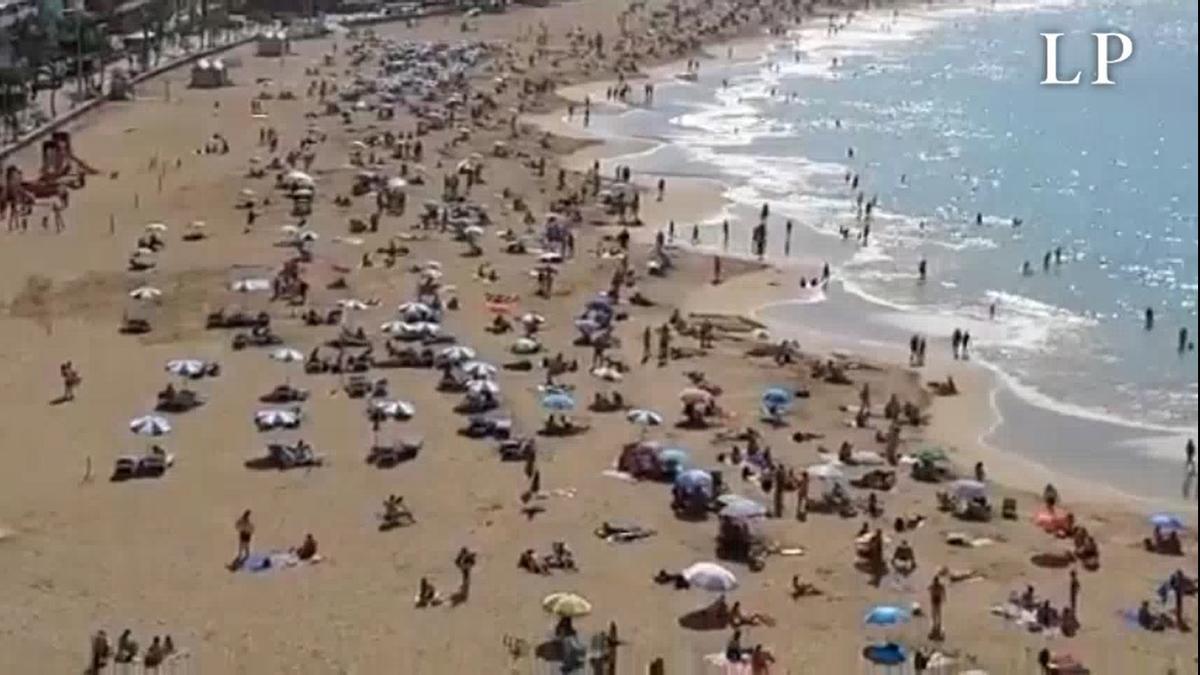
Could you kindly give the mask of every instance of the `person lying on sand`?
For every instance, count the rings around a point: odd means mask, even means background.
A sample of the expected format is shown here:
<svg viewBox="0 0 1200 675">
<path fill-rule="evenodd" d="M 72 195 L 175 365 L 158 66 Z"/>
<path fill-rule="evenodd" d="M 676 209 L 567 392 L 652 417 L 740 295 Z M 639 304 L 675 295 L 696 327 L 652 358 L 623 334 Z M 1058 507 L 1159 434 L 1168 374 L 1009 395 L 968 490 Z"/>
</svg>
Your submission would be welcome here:
<svg viewBox="0 0 1200 675">
<path fill-rule="evenodd" d="M 521 555 L 518 561 L 517 565 L 519 569 L 523 569 L 531 573 L 538 574 L 549 574 L 549 568 L 539 560 L 533 549 L 526 549 Z"/>
<path fill-rule="evenodd" d="M 656 583 L 662 585 L 673 584 L 676 589 L 682 590 L 690 588 L 690 583 L 680 574 L 674 573 L 669 573 L 662 569 L 660 569 L 653 578 Z"/>
<path fill-rule="evenodd" d="M 799 575 L 793 575 L 791 583 L 791 596 L 794 600 L 804 597 L 809 597 L 823 595 L 823 591 L 814 585 L 807 582 L 801 582 Z"/>
<path fill-rule="evenodd" d="M 767 615 L 758 613 L 743 614 L 741 610 L 740 602 L 734 602 L 729 611 L 729 624 L 735 628 L 743 626 L 757 626 L 761 625 L 770 626 L 775 626 L 775 620 L 771 617 Z"/>
<path fill-rule="evenodd" d="M 552 544 L 552 553 L 546 557 L 544 561 L 547 567 L 572 571 L 576 571 L 577 569 L 573 553 L 568 546 L 563 542 L 559 541 Z"/>
</svg>

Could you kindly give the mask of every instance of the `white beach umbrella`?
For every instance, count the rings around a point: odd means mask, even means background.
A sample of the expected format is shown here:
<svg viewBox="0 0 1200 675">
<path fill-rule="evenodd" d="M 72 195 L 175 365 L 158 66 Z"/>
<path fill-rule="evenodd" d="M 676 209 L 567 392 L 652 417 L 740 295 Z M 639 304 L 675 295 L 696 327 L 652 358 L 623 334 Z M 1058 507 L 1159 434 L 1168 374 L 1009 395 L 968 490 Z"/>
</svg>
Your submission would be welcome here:
<svg viewBox="0 0 1200 675">
<path fill-rule="evenodd" d="M 344 309 L 349 310 L 361 311 L 369 309 L 369 305 L 361 300 L 353 299 L 339 299 L 337 302 L 338 306 Z"/>
<path fill-rule="evenodd" d="M 511 348 L 514 353 L 521 354 L 530 354 L 535 353 L 540 350 L 541 346 L 539 342 L 532 338 L 523 337 L 517 339 L 513 344 Z"/>
<path fill-rule="evenodd" d="M 591 370 L 591 374 L 596 377 L 609 382 L 616 382 L 622 380 L 622 375 L 618 369 L 608 366 L 602 366 Z"/>
<path fill-rule="evenodd" d="M 281 347 L 272 351 L 268 356 L 273 360 L 285 363 L 298 362 L 305 360 L 305 355 L 298 350 L 286 347 Z"/>
<path fill-rule="evenodd" d="M 438 335 L 441 331 L 441 326 L 439 323 L 428 321 L 422 321 L 411 324 L 418 335 L 428 336 L 432 337 Z"/>
<path fill-rule="evenodd" d="M 642 409 L 634 409 L 627 412 L 626 419 L 632 424 L 643 427 L 660 426 L 665 419 L 658 413 L 650 410 Z"/>
<path fill-rule="evenodd" d="M 727 592 L 736 588 L 738 583 L 736 577 L 731 571 L 720 565 L 712 562 L 698 562 L 681 571 L 681 575 L 688 583 L 692 587 L 712 592 Z"/>
<path fill-rule="evenodd" d="M 845 479 L 845 475 L 842 470 L 832 464 L 817 464 L 808 467 L 806 470 L 809 476 L 824 480 L 836 481 Z"/>
<path fill-rule="evenodd" d="M 161 436 L 171 432 L 171 426 L 167 420 L 163 417 L 155 415 L 147 415 L 132 419 L 129 423 L 129 427 L 132 432 L 138 435 L 147 436 Z"/>
<path fill-rule="evenodd" d="M 435 358 L 435 362 L 439 364 L 457 364 L 470 361 L 475 358 L 476 354 L 475 350 L 462 345 L 453 345 L 440 350 Z"/>
<path fill-rule="evenodd" d="M 460 366 L 461 370 L 470 377 L 477 380 L 494 378 L 498 371 L 497 367 L 491 364 L 480 361 L 468 361 Z"/>
<path fill-rule="evenodd" d="M 168 230 L 167 225 L 161 222 L 153 222 L 146 225 L 145 228 L 146 231 L 155 232 L 164 232 Z"/>
<path fill-rule="evenodd" d="M 297 235 L 297 239 L 304 242 L 312 242 L 318 240 L 320 237 L 318 233 L 311 230 L 306 230 L 301 232 Z"/>
<path fill-rule="evenodd" d="M 301 415 L 297 410 L 277 409 L 264 409 L 256 411 L 254 418 L 255 425 L 263 429 L 272 429 L 290 427 L 295 426 L 301 419 Z"/>
<path fill-rule="evenodd" d="M 480 236 L 484 234 L 484 229 L 477 225 L 472 225 L 463 229 L 463 235 L 470 237 L 476 237 Z"/>
<path fill-rule="evenodd" d="M 410 402 L 399 400 L 376 400 L 371 402 L 370 407 L 371 409 L 388 417 L 399 420 L 405 420 L 410 419 L 415 416 L 415 406 Z"/>
<path fill-rule="evenodd" d="M 546 320 L 544 316 L 534 313 L 525 313 L 520 318 L 520 322 L 525 325 L 532 326 L 539 326 L 544 324 Z"/>
<path fill-rule="evenodd" d="M 202 230 L 206 228 L 206 222 L 201 220 L 195 220 L 188 224 L 187 228 L 191 230 Z"/>
<path fill-rule="evenodd" d="M 436 316 L 436 312 L 427 304 L 419 302 L 407 302 L 400 305 L 397 310 L 400 316 L 411 321 L 421 321 L 431 319 Z"/>
<path fill-rule="evenodd" d="M 294 236 L 298 234 L 302 229 L 296 225 L 292 224 L 286 224 L 279 227 L 281 232 L 287 235 Z"/>
<path fill-rule="evenodd" d="M 382 332 L 390 335 L 406 335 L 414 333 L 409 322 L 398 321 L 391 321 L 381 324 L 380 329 Z"/>
<path fill-rule="evenodd" d="M 271 280 L 262 278 L 248 278 L 237 280 L 231 283 L 230 287 L 233 291 L 242 293 L 261 292 L 270 290 L 271 286 Z"/>
<path fill-rule="evenodd" d="M 131 298 L 142 301 L 149 301 L 159 299 L 162 295 L 162 291 L 158 288 L 147 286 L 143 286 L 130 291 L 129 296 Z"/>
<path fill-rule="evenodd" d="M 476 394 L 489 394 L 494 396 L 500 394 L 500 386 L 493 380 L 480 379 L 468 383 L 467 387 L 469 392 Z"/>
<path fill-rule="evenodd" d="M 146 257 L 151 257 L 155 255 L 155 250 L 145 247 L 139 247 L 135 249 L 134 254 L 135 256 Z"/>
<path fill-rule="evenodd" d="M 203 361 L 196 359 L 177 359 L 168 361 L 165 367 L 166 371 L 181 377 L 196 377 L 205 373 L 207 369 L 206 365 Z"/>
<path fill-rule="evenodd" d="M 539 255 L 538 259 L 540 262 L 553 264 L 563 262 L 563 257 L 560 253 L 554 252 L 546 252 Z"/>
</svg>

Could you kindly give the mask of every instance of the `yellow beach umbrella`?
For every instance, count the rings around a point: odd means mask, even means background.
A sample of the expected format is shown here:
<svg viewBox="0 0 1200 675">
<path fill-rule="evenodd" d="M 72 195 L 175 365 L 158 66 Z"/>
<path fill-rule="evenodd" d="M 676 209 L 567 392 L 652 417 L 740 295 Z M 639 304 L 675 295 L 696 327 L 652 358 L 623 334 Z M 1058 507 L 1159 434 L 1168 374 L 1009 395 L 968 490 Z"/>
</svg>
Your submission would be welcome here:
<svg viewBox="0 0 1200 675">
<path fill-rule="evenodd" d="M 557 592 L 546 596 L 542 602 L 542 607 L 548 612 L 557 616 L 573 618 L 589 614 L 592 609 L 591 604 L 584 598 L 576 594 L 567 592 Z"/>
</svg>

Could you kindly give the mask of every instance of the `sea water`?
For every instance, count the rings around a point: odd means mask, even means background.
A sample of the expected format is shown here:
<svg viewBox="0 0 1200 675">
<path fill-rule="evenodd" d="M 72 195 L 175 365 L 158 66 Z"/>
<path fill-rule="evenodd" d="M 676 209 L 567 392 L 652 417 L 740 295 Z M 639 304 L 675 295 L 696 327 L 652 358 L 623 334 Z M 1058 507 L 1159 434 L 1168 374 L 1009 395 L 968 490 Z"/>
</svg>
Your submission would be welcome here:
<svg viewBox="0 0 1200 675">
<path fill-rule="evenodd" d="M 759 50 L 704 61 L 698 81 L 661 83 L 652 104 L 595 120 L 599 133 L 657 140 L 655 148 L 623 163 L 670 178 L 671 174 L 716 177 L 727 187 L 732 251 L 745 252 L 762 203 L 770 204 L 768 254 L 776 262 L 827 260 L 835 272 L 826 304 L 869 303 L 872 319 L 800 303 L 769 306 L 768 319 L 834 326 L 905 346 L 912 332 L 928 335 L 931 350 L 943 350 L 954 327 L 971 331 L 974 358 L 1000 372 L 1006 390 L 996 398 L 1006 416 L 1023 421 L 996 428 L 988 442 L 1067 465 L 1141 496 L 1178 499 L 1183 437 L 1194 435 L 1198 417 L 1196 352 L 1176 350 L 1178 329 L 1197 339 L 1197 4 L 1178 0 L 1052 3 L 936 4 L 858 16 L 834 37 L 819 20 Z M 1114 87 L 1087 86 L 1096 71 L 1093 32 L 1122 32 L 1134 39 L 1134 56 L 1112 70 Z M 1080 87 L 1044 87 L 1044 32 L 1060 32 L 1060 73 L 1083 72 Z M 851 175 L 866 199 L 878 199 L 867 244 L 860 242 Z M 701 246 L 723 247 L 719 227 L 710 222 L 699 230 Z M 1153 472 L 1137 468 L 1143 455 L 1160 463 Z M 1142 324 L 1148 306 L 1157 316 L 1153 331 Z M 929 279 L 920 284 L 916 266 L 926 259 Z M 692 223 L 679 223 L 676 236 L 689 239 Z M 785 221 L 796 223 L 790 242 L 785 242 Z"/>
</svg>

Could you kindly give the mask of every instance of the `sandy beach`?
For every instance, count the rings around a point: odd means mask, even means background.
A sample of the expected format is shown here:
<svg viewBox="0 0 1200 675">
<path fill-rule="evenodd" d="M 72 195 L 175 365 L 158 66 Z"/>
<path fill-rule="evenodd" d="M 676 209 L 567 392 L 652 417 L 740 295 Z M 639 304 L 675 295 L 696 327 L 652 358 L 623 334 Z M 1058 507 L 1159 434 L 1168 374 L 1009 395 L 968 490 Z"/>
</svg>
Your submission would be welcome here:
<svg viewBox="0 0 1200 675">
<path fill-rule="evenodd" d="M 887 354 L 847 353 L 807 333 L 789 364 L 770 357 L 782 339 L 735 318 L 790 291 L 796 274 L 729 258 L 716 285 L 708 254 L 655 250 L 654 236 L 670 219 L 684 224 L 720 216 L 721 191 L 703 180 L 672 179 L 659 202 L 652 177 L 638 176 L 641 226 L 622 264 L 617 216 L 599 203 L 593 185 L 614 191 L 610 158 L 636 150 L 596 144 L 562 124 L 563 86 L 615 81 L 618 58 L 642 69 L 701 53 L 697 47 L 790 24 L 790 9 L 750 3 L 683 3 L 675 26 L 672 4 L 576 1 L 471 18 L 452 17 L 374 26 L 372 40 L 344 35 L 295 42 L 285 58 L 259 58 L 250 45 L 229 53 L 233 87 L 191 89 L 186 68 L 143 83 L 132 102 L 109 104 L 70 127 L 73 151 L 99 171 L 70 196 L 62 234 L 41 225 L 51 208 L 36 204 L 24 231 L 5 232 L 0 250 L 0 404 L 7 413 L 0 427 L 0 671 L 62 673 L 87 669 L 91 636 L 130 629 L 144 652 L 153 636 L 170 635 L 179 651 L 158 671 L 184 673 L 560 672 L 561 664 L 543 659 L 559 619 L 542 606 L 549 593 L 572 592 L 590 601 L 590 612 L 573 620 L 583 646 L 615 621 L 621 641 L 615 650 L 590 650 L 597 672 L 640 673 L 662 658 L 666 673 L 752 672 L 719 662 L 733 633 L 728 623 L 701 631 L 688 619 L 720 593 L 654 583 L 654 574 L 715 560 L 738 578 L 726 600 L 772 621 L 742 628 L 742 647 L 768 647 L 776 673 L 869 673 L 863 647 L 888 640 L 941 657 L 944 672 L 1036 673 L 1038 651 L 1072 655 L 1096 673 L 1196 673 L 1197 644 L 1190 631 L 1145 631 L 1125 615 L 1146 600 L 1157 613 L 1173 615 L 1174 599 L 1159 603 L 1155 592 L 1177 570 L 1196 575 L 1195 515 L 1179 525 L 1183 556 L 1152 554 L 1142 548 L 1151 531 L 1143 508 L 988 451 L 976 442 L 989 421 L 985 384 L 956 362 L 934 361 L 919 373 Z M 501 461 L 497 441 L 465 438 L 460 394 L 438 391 L 438 368 L 372 368 L 363 375 L 415 409 L 411 419 L 371 426 L 366 399 L 347 395 L 351 374 L 313 374 L 272 354 L 282 346 L 302 353 L 361 327 L 377 361 L 388 355 L 381 329 L 425 284 L 439 288 L 441 330 L 498 368 L 499 416 L 536 443 L 537 494 L 519 461 Z M 715 555 L 719 504 L 697 516 L 674 512 L 671 480 L 634 480 L 611 471 L 624 446 L 640 440 L 687 450 L 689 467 L 720 471 L 727 490 L 772 509 L 761 480 L 823 466 L 852 479 L 874 470 L 896 474 L 890 490 L 847 489 L 854 516 L 812 512 L 798 521 L 796 491 L 783 493 L 783 516 L 749 518 L 766 553 L 762 570 Z M 339 101 L 357 76 L 377 82 L 388 41 L 486 41 L 486 57 L 458 81 L 448 77 L 427 99 L 408 94 L 388 105 L 374 92 Z M 883 464 L 884 405 L 893 395 L 925 422 L 896 426 L 901 455 L 944 448 L 946 473 L 969 479 L 982 460 L 992 519 L 972 522 L 940 510 L 937 495 L 955 484 L 913 481 L 908 464 Z M 596 349 L 578 345 L 580 315 L 627 265 L 606 350 L 621 376 L 608 381 L 589 372 Z M 1079 574 L 1078 629 L 1070 633 L 993 613 L 1029 586 L 1058 610 L 1067 605 L 1072 569 Z M 320 562 L 233 571 L 239 514 L 252 511 L 254 553 L 289 550 L 311 533 L 319 543 Z M 1099 549 L 1099 569 L 1077 564 L 1072 539 L 1052 536 L 1034 523 L 1047 482 L 1062 493 L 1055 517 L 1071 512 Z M 300 429 L 263 433 L 253 424 L 260 397 L 281 384 L 307 390 Z M 232 349 L 235 330 L 206 330 L 206 314 L 235 307 L 268 314 L 277 345 Z M 379 214 L 377 231 L 349 227 L 376 214 L 375 192 L 352 197 L 358 173 L 399 176 L 408 170 L 403 212 Z M 906 540 L 918 563 L 907 575 L 888 567 L 874 585 L 855 549 L 860 528 L 880 532 L 885 560 Z M 231 289 L 240 279 L 273 279 L 296 256 L 307 297 L 297 304 Z M 272 444 L 301 440 L 325 457 L 323 466 L 258 471 L 245 465 Z M 554 265 L 553 292 L 539 297 L 533 271 L 556 244 L 546 242 L 550 211 L 569 224 L 573 253 Z M 521 330 L 491 332 L 499 295 L 513 296 L 504 316 L 541 315 L 539 354 L 513 354 Z M 145 452 L 155 442 L 174 457 L 161 477 L 110 482 L 116 458 Z M 540 436 L 551 394 L 573 399 L 572 419 L 591 428 L 574 436 Z M 516 566 L 525 550 L 549 554 L 555 542 L 567 543 L 578 569 L 535 574 Z M 315 186 L 311 215 L 297 217 L 275 178 L 301 167 Z M 374 442 L 420 437 L 417 457 L 383 469 L 364 462 Z M 626 413 L 588 410 L 596 394 L 618 391 L 630 408 L 658 412 L 663 424 L 642 430 Z M 156 393 L 168 385 L 196 390 L 205 404 L 184 414 L 155 413 Z M 680 427 L 682 400 L 701 381 L 715 409 L 703 428 Z M 489 215 L 482 234 L 456 234 L 445 208 L 476 204 Z M 728 434 L 748 427 L 769 454 L 735 467 Z M 164 369 L 175 358 L 220 363 L 218 376 L 186 381 Z M 449 124 L 387 145 L 384 133 L 415 134 L 453 94 L 463 97 Z M 416 522 L 380 532 L 381 502 L 401 494 Z M 944 637 L 931 638 L 929 585 L 936 575 L 945 584 Z M 643 357 L 642 340 L 673 320 L 670 360 Z M 605 523 L 635 524 L 653 536 L 612 544 L 593 533 Z M 169 421 L 171 430 L 157 439 L 131 434 L 130 420 L 152 413 Z M 460 548 L 476 553 L 469 595 L 455 603 Z M 543 359 L 560 353 L 579 368 L 554 377 L 561 390 L 547 391 Z M 864 616 L 880 605 L 903 609 L 901 626 L 864 626 Z M 764 389 L 789 393 L 776 424 L 762 422 Z M 156 232 L 152 269 L 130 271 L 130 254 Z M 345 307 L 341 323 L 308 327 L 301 314 L 332 309 Z M 431 608 L 413 605 L 424 577 L 447 602 Z M 70 361 L 82 381 L 65 403 L 59 365 Z M 933 396 L 928 383 L 950 375 L 961 389 L 959 396 Z M 283 166 L 307 135 L 311 167 Z M 10 160 L 35 175 L 39 149 L 31 146 Z M 820 596 L 791 597 L 793 576 L 820 590 Z M 1194 584 L 1181 613 L 1189 627 L 1197 623 Z M 129 317 L 152 326 L 143 336 L 118 332 Z M 462 161 L 480 165 L 479 182 L 467 187 Z M 711 346 L 694 337 L 707 316 L 714 328 Z M 861 427 L 854 423 L 864 385 L 870 396 Z M 1001 503 L 1016 499 L 1016 519 L 1001 518 Z M 149 302 L 129 295 L 148 286 L 161 293 Z M 847 442 L 857 454 L 849 464 L 834 457 Z M 459 179 L 455 198 L 446 200 L 445 178 Z M 275 152 L 263 140 L 268 127 L 280 137 Z M 235 204 L 254 200 L 254 223 Z M 513 240 L 527 244 L 524 255 L 505 251 Z M 316 82 L 338 85 L 320 101 Z M 920 526 L 896 532 L 897 516 Z M 869 494 L 884 512 L 867 515 Z M 669 272 L 650 274 L 665 254 Z M 811 502 L 826 485 L 812 478 Z M 629 302 L 634 291 L 654 304 Z"/>
</svg>

